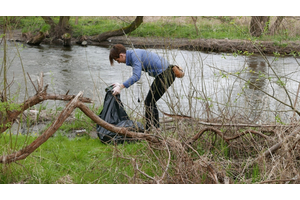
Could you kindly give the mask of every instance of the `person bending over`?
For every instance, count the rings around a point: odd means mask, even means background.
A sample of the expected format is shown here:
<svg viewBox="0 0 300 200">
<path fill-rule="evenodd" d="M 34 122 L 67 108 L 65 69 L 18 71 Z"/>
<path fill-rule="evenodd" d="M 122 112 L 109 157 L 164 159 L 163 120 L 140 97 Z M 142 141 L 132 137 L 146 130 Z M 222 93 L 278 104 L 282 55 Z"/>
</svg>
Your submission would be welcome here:
<svg viewBox="0 0 300 200">
<path fill-rule="evenodd" d="M 152 124 L 155 128 L 159 128 L 159 115 L 156 103 L 163 95 L 167 90 L 171 86 L 175 79 L 175 75 L 172 69 L 173 65 L 170 65 L 168 61 L 164 58 L 152 52 L 146 50 L 140 49 L 127 50 L 122 44 L 116 44 L 111 48 L 109 58 L 111 66 L 113 66 L 115 60 L 119 63 L 124 63 L 128 66 L 132 66 L 132 76 L 126 80 L 123 84 L 115 83 L 113 85 L 113 95 L 120 94 L 121 90 L 125 88 L 128 88 L 135 83 L 141 78 L 141 71 L 147 72 L 150 76 L 155 77 L 154 81 L 151 85 L 148 93 L 144 102 L 145 106 L 145 120 L 146 118 L 145 130 L 148 132 Z"/>
</svg>

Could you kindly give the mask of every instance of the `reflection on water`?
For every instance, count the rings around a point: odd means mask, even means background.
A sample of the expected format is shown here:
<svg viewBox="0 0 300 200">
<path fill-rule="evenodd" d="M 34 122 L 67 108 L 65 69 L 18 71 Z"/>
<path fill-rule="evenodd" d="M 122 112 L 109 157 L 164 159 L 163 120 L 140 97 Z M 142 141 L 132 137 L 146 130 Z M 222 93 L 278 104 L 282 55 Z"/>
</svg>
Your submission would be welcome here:
<svg viewBox="0 0 300 200">
<path fill-rule="evenodd" d="M 287 108 L 269 98 L 261 89 L 287 102 L 286 95 L 281 87 L 277 85 L 275 79 L 269 80 L 269 76 L 274 76 L 263 58 L 259 56 L 237 56 L 228 55 L 224 57 L 222 54 L 160 49 L 148 49 L 168 58 L 170 63 L 182 66 L 186 73 L 184 78 L 176 80 L 172 86 L 158 103 L 160 109 L 165 112 L 174 113 L 200 118 L 208 118 L 207 109 L 216 117 L 223 115 L 229 116 L 234 112 L 238 112 L 254 122 L 262 119 L 267 120 L 272 120 L 269 115 L 263 115 L 265 109 L 280 111 Z M 29 73 L 34 82 L 41 71 L 44 73 L 44 84 L 49 84 L 48 93 L 63 94 L 70 90 L 69 94 L 76 94 L 80 91 L 84 91 L 84 96 L 92 98 L 97 106 L 103 103 L 105 93 L 104 89 L 109 85 L 116 82 L 122 83 L 132 75 L 131 67 L 116 63 L 114 67 L 111 67 L 108 59 L 109 49 L 101 47 L 91 46 L 87 47 L 73 46 L 69 48 L 45 45 L 34 47 L 27 46 L 23 49 L 19 49 L 21 57 L 11 44 L 8 51 L 9 78 L 8 82 L 15 81 L 10 92 L 13 99 L 20 87 L 19 101 L 23 101 L 25 95 L 30 96 L 36 94 L 27 76 L 24 76 L 23 70 Z M 122 91 L 121 98 L 129 113 L 143 113 L 143 101 L 154 78 L 144 74 L 139 82 L 131 87 Z M 267 57 L 278 74 L 285 77 L 286 84 L 294 99 L 298 83 L 289 80 L 297 80 L 300 74 L 299 67 L 292 57 L 281 58 L 275 63 L 273 57 Z M 243 72 L 239 75 L 251 83 L 246 87 L 245 82 L 236 76 L 230 76 L 222 74 L 220 69 L 233 74 Z M 67 102 L 57 102 L 49 101 L 42 103 L 48 106 L 64 106 Z M 1 48 L 0 60 L 3 55 L 3 48 Z"/>
<path fill-rule="evenodd" d="M 249 88 L 245 93 L 245 98 L 251 108 L 252 108 L 249 113 L 249 120 L 253 122 L 258 122 L 261 117 L 262 112 L 265 106 L 265 97 L 264 99 L 265 94 L 261 91 L 265 89 L 266 83 L 266 77 L 268 77 L 267 70 L 267 65 L 266 63 L 261 57 L 257 56 L 251 56 L 246 58 L 246 60 L 248 68 L 248 71 L 246 80 L 249 80 Z"/>
<path fill-rule="evenodd" d="M 249 89 L 258 90 L 263 89 L 264 85 L 265 86 L 267 67 L 267 66 L 264 60 L 263 62 L 260 57 L 256 56 L 249 56 L 251 57 L 247 57 L 247 62 L 250 73 L 248 73 L 249 77 L 248 78 L 250 81 Z"/>
</svg>

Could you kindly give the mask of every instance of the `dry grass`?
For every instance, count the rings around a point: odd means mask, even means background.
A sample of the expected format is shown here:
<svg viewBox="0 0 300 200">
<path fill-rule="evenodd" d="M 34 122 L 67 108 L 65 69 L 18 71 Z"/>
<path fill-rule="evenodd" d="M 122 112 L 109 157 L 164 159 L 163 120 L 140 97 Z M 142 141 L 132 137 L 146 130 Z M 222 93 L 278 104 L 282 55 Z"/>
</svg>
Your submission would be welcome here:
<svg viewBox="0 0 300 200">
<path fill-rule="evenodd" d="M 191 145 L 182 135 L 188 138 L 194 136 L 191 134 L 187 135 L 186 129 L 190 127 L 188 120 L 174 126 L 178 127 L 175 132 L 171 131 L 172 137 L 167 137 L 164 145 L 160 146 L 150 145 L 148 155 L 153 158 L 154 152 L 156 158 L 161 165 L 161 173 L 157 173 L 153 176 L 148 175 L 144 172 L 140 172 L 141 174 L 136 177 L 136 181 L 140 183 L 145 182 L 144 176 L 148 177 L 150 183 L 177 183 L 181 184 L 218 183 L 237 183 L 241 184 L 262 183 L 299 183 L 299 161 L 300 157 L 299 150 L 299 136 L 291 137 L 286 140 L 288 133 L 294 130 L 294 127 L 282 128 L 276 128 L 268 131 L 258 128 L 257 131 L 263 133 L 268 137 L 265 138 L 255 134 L 249 133 L 237 138 L 227 141 L 214 131 L 207 131 L 193 143 Z M 261 153 L 282 140 L 285 141 L 281 148 L 266 157 L 262 157 Z M 229 127 L 222 131 L 223 135 L 229 138 L 233 136 L 240 135 L 240 131 L 233 127 Z M 200 125 L 193 130 L 201 130 L 208 127 Z M 218 128 L 213 129 L 221 132 Z M 168 131 L 162 133 L 167 133 Z"/>
<path fill-rule="evenodd" d="M 62 177 L 57 180 L 55 184 L 73 184 L 73 181 L 71 176 L 69 175 L 65 175 L 67 176 Z"/>
</svg>

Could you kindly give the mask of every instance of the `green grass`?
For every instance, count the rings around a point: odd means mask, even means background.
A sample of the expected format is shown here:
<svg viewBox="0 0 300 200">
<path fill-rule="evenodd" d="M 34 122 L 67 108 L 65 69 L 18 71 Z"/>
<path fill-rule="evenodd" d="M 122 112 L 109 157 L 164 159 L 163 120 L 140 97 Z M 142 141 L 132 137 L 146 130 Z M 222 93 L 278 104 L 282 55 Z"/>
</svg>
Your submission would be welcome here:
<svg viewBox="0 0 300 200">
<path fill-rule="evenodd" d="M 154 148 L 150 149 L 146 142 L 133 143 L 115 146 L 103 144 L 98 138 L 94 139 L 87 135 L 70 139 L 63 134 L 64 129 L 57 131 L 54 137 L 51 137 L 35 151 L 25 159 L 7 165 L 1 164 L 0 173 L 0 184 L 20 183 L 35 184 L 43 183 L 44 184 L 69 183 L 84 184 L 106 184 L 149 183 L 151 180 L 136 169 L 136 162 L 139 169 L 152 177 L 159 177 L 162 175 L 169 157 L 168 151 Z M 223 166 L 226 170 L 226 174 L 231 178 L 238 183 L 243 183 L 243 178 L 250 179 L 252 183 L 261 182 L 262 172 L 259 166 L 254 166 L 246 170 L 242 177 L 235 178 L 240 174 L 235 165 L 231 165 L 235 161 L 224 162 L 224 160 L 232 160 L 238 154 L 238 158 L 248 158 L 250 154 L 240 153 L 238 149 L 233 149 L 219 137 L 214 134 L 205 133 L 195 146 L 197 153 L 193 151 L 187 151 L 193 160 L 199 160 L 199 155 L 204 158 L 208 158 L 216 162 L 221 161 L 219 167 Z M 38 136 L 15 135 L 11 135 L 7 132 L 0 135 L 0 155 L 7 155 L 12 153 L 21 149 L 35 140 Z M 171 155 L 170 164 L 168 168 L 168 176 L 170 180 L 178 180 L 178 171 L 180 158 L 178 154 L 174 152 Z M 187 174 L 194 183 L 205 183 L 208 176 L 200 171 L 197 177 Z M 184 174 L 187 172 L 179 172 Z M 166 132 L 166 135 L 171 134 Z"/>
<path fill-rule="evenodd" d="M 183 38 L 194 39 L 199 38 L 208 39 L 212 38 L 217 39 L 226 39 L 224 38 L 233 39 L 242 39 L 248 36 L 236 30 L 235 26 L 229 25 L 222 25 L 224 24 L 216 25 L 210 25 L 206 24 L 198 26 L 199 32 L 198 36 L 193 24 L 181 24 L 179 25 L 175 23 L 167 23 L 165 24 L 161 22 L 154 22 L 152 23 L 144 23 L 140 25 L 140 27 L 130 34 L 131 36 L 144 37 L 156 37 L 179 38 Z M 246 31 L 247 27 L 243 27 L 244 31 Z"/>
<path fill-rule="evenodd" d="M 205 19 L 199 18 L 197 25 L 199 32 L 198 36 L 193 23 L 182 23 L 157 21 L 153 22 L 144 22 L 134 31 L 128 35 L 139 37 L 150 37 L 175 38 L 183 38 L 194 39 L 198 38 L 207 39 L 243 39 L 247 40 L 251 38 L 248 25 L 236 25 L 234 22 L 218 23 L 218 19 L 214 22 Z M 79 17 L 77 26 L 75 23 L 75 17 L 70 17 L 70 22 L 73 32 L 73 37 L 77 37 L 82 35 L 93 36 L 100 34 L 107 31 L 119 29 L 130 24 L 118 19 L 114 19 L 107 17 L 97 16 L 99 17 Z M 40 17 L 18 17 L 11 23 L 22 29 L 22 32 L 41 30 L 46 31 L 44 30 L 50 27 L 45 26 L 44 20 Z M 277 41 L 282 41 L 286 40 L 291 41 L 299 40 L 299 35 L 290 37 L 289 30 L 285 30 L 274 36 L 264 35 L 256 39 L 264 41 L 266 40 Z M 53 17 L 53 20 L 57 23 L 60 17 Z M 4 19 L 0 18 L 0 23 Z"/>
<path fill-rule="evenodd" d="M 25 159 L 6 165 L 2 165 L 0 171 L 0 184 L 14 183 L 22 181 L 29 184 L 33 184 L 42 183 L 46 184 L 59 183 L 128 183 L 128 177 L 134 176 L 134 169 L 130 161 L 119 156 L 121 155 L 125 157 L 129 155 L 137 157 L 144 157 L 140 152 L 146 147 L 144 143 L 129 144 L 116 146 L 102 144 L 99 139 L 93 139 L 87 136 L 73 139 L 70 139 L 59 134 L 55 137 L 51 137 L 34 152 Z M 11 138 L 15 143 L 16 136 L 11 136 L 6 133 L 0 134 L 1 155 L 8 152 L 9 146 L 7 143 Z M 27 138 L 28 143 L 33 141 L 35 137 L 19 135 L 17 143 L 17 149 L 21 147 Z M 141 168 L 151 173 L 152 167 L 145 162 Z"/>
</svg>

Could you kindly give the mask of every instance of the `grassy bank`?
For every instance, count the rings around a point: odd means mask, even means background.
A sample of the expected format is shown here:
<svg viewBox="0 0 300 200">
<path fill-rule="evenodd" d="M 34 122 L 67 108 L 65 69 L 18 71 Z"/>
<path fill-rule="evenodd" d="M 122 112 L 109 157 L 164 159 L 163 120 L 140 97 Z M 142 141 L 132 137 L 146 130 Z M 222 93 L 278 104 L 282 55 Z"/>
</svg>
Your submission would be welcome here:
<svg viewBox="0 0 300 200">
<path fill-rule="evenodd" d="M 120 158 L 120 156 L 126 157 L 128 155 L 139 157 L 144 157 L 140 153 L 147 146 L 143 143 L 133 144 L 129 144 L 115 148 L 114 146 L 102 144 L 99 139 L 93 139 L 87 136 L 70 139 L 59 134 L 51 138 L 28 157 L 24 160 L 7 165 L 2 165 L 0 171 L 0 183 L 26 183 L 30 184 L 78 183 L 129 183 L 128 177 L 134 177 L 134 171 L 130 160 Z M 19 135 L 16 143 L 16 136 L 11 136 L 6 133 L 0 134 L 1 154 L 8 153 L 6 149 L 10 149 L 8 140 L 14 141 L 12 145 L 18 149 L 27 143 L 28 144 L 33 141 L 36 137 L 30 136 Z M 145 163 L 141 168 L 145 170 L 153 168 L 149 164 Z"/>
<path fill-rule="evenodd" d="M 191 17 L 153 17 L 145 16 L 143 22 L 136 30 L 129 34 L 134 37 L 145 37 L 180 38 L 185 38 L 194 39 L 198 38 L 211 39 L 243 39 L 247 40 L 251 37 L 249 33 L 249 28 L 251 17 L 201 17 L 197 17 L 196 22 L 193 21 Z M 129 25 L 134 19 L 134 17 L 129 17 L 123 16 L 121 17 L 78 17 L 77 24 L 75 16 L 70 18 L 70 23 L 73 30 L 73 37 L 77 37 L 81 35 L 85 35 L 90 36 L 97 35 L 110 30 L 114 30 Z M 299 30 L 299 20 L 290 17 L 285 19 L 277 32 L 274 36 L 264 35 L 256 39 L 261 40 L 272 40 L 277 41 L 288 40 L 292 41 L 300 39 Z M 25 17 L 15 21 L 16 26 L 22 29 L 23 32 L 34 31 L 42 29 L 47 29 L 47 26 L 41 17 Z M 274 23 L 276 17 L 271 17 L 271 21 L 270 24 Z M 59 19 L 58 17 L 53 17 L 53 20 L 57 23 Z M 195 26 L 195 22 L 198 30 L 198 34 Z"/>
<path fill-rule="evenodd" d="M 144 142 L 114 146 L 101 143 L 99 139 L 93 139 L 87 135 L 70 139 L 58 131 L 55 137 L 51 138 L 25 159 L 6 165 L 2 164 L 0 170 L 0 184 L 20 183 L 33 184 L 117 184 L 140 183 L 154 183 L 161 178 L 162 183 L 212 183 L 210 172 L 206 169 L 208 164 L 214 166 L 213 169 L 230 178 L 231 182 L 239 184 L 262 183 L 272 178 L 272 183 L 293 183 L 299 179 L 288 178 L 299 165 L 299 161 L 294 154 L 286 156 L 285 149 L 278 154 L 280 155 L 274 155 L 272 160 L 262 159 L 258 162 L 251 163 L 260 153 L 263 149 L 265 145 L 271 146 L 273 142 L 269 140 L 265 140 L 258 136 L 249 134 L 246 135 L 237 140 L 230 142 L 231 146 L 212 132 L 206 132 L 199 141 L 192 145 L 193 147 L 187 150 L 187 154 L 194 162 L 186 161 L 182 162 L 184 158 L 179 148 L 171 149 L 167 146 L 154 146 Z M 36 136 L 17 135 L 11 135 L 7 133 L 0 134 L 0 154 L 8 154 L 23 147 L 36 139 Z M 178 132 L 161 132 L 166 137 L 176 138 L 182 137 L 183 129 Z M 185 134 L 191 135 L 192 131 L 188 130 Z M 239 130 L 240 135 L 243 130 Z"/>
</svg>

